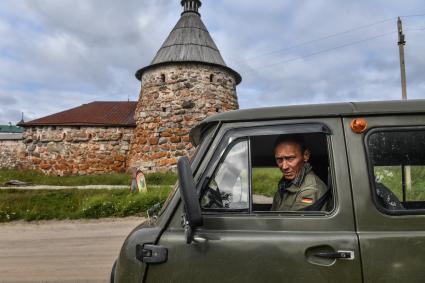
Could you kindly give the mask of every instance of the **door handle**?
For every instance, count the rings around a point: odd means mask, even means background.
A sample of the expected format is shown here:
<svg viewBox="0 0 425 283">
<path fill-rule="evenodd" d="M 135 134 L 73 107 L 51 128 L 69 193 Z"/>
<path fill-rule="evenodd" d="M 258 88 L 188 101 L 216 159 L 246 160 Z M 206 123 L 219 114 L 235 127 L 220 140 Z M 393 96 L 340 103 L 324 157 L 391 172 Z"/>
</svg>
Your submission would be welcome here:
<svg viewBox="0 0 425 283">
<path fill-rule="evenodd" d="M 321 252 L 314 254 L 314 256 L 322 258 L 333 259 L 353 260 L 354 260 L 355 257 L 354 252 L 355 251 L 338 251 L 334 252 Z"/>
</svg>

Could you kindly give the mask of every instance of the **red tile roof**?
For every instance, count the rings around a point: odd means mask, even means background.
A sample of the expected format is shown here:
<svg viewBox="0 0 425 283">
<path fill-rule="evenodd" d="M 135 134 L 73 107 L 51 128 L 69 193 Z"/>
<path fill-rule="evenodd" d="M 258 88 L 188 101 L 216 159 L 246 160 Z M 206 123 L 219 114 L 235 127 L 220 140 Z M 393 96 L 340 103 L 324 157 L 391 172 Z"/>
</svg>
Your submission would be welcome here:
<svg viewBox="0 0 425 283">
<path fill-rule="evenodd" d="M 81 106 L 34 120 L 18 124 L 23 127 L 36 126 L 128 126 L 135 127 L 135 123 L 134 116 L 137 102 L 131 101 L 127 102 L 117 101 L 97 101 L 82 105 Z"/>
</svg>

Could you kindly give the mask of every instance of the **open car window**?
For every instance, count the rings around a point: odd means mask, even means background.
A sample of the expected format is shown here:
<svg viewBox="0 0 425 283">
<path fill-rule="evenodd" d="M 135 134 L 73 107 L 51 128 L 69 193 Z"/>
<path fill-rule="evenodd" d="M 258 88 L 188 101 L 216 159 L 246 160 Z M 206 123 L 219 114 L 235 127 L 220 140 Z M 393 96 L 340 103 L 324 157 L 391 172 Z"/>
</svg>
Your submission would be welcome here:
<svg viewBox="0 0 425 283">
<path fill-rule="evenodd" d="M 277 165 L 274 156 L 274 148 L 276 141 L 281 135 L 262 135 L 260 136 L 252 136 L 250 139 L 252 175 L 252 210 L 260 212 L 270 212 L 274 198 L 278 190 L 278 185 L 283 176 L 283 174 Z M 328 156 L 328 143 L 326 134 L 322 133 L 306 133 L 299 136 L 304 140 L 306 148 L 311 152 L 309 163 L 312 168 L 312 172 L 327 186 L 329 190 L 331 189 L 329 157 Z M 312 211 L 330 211 L 332 207 L 332 201 L 330 195 L 324 205 L 319 208 L 312 207 Z"/>
<path fill-rule="evenodd" d="M 222 213 L 227 211 L 232 212 L 256 213 L 260 212 L 277 213 L 300 210 L 309 207 L 304 211 L 331 211 L 334 205 L 332 194 L 329 155 L 328 157 L 329 137 L 329 131 L 321 131 L 322 127 L 306 125 L 307 130 L 317 130 L 317 132 L 299 133 L 305 126 L 286 125 L 282 126 L 258 127 L 257 131 L 249 130 L 236 131 L 228 133 L 221 143 L 221 154 L 217 153 L 215 160 L 211 161 L 210 166 L 200 184 L 200 199 L 201 207 L 204 212 Z M 311 153 L 310 165 L 313 173 L 308 176 L 314 175 L 320 184 L 320 193 L 316 193 L 317 198 L 312 199 L 309 195 L 301 194 L 296 196 L 298 200 L 304 200 L 308 205 L 299 205 L 290 209 L 272 208 L 274 198 L 278 190 L 278 186 L 283 174 L 276 164 L 274 149 L 275 144 L 279 137 L 292 134 L 294 130 L 299 131 L 295 133 L 304 139 L 308 149 Z M 329 192 L 320 206 L 310 206 L 327 191 Z M 284 131 L 288 129 L 292 131 L 288 133 Z M 307 193 L 307 190 L 302 192 Z"/>
</svg>

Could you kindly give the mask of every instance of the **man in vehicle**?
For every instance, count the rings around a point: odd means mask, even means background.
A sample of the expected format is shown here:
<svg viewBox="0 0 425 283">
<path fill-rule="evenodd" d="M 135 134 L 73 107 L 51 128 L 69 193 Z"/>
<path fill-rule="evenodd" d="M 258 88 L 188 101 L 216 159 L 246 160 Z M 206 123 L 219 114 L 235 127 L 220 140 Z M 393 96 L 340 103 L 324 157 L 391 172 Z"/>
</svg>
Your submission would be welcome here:
<svg viewBox="0 0 425 283">
<path fill-rule="evenodd" d="M 319 210 L 321 210 L 326 197 L 322 198 L 327 192 L 327 187 L 321 179 L 312 171 L 312 166 L 308 163 L 310 156 L 310 151 L 306 148 L 303 140 L 300 136 L 294 135 L 282 135 L 277 140 L 275 144 L 275 158 L 277 165 L 282 172 L 283 176 L 278 185 L 278 189 L 274 197 L 271 209 L 273 211 Z"/>
</svg>

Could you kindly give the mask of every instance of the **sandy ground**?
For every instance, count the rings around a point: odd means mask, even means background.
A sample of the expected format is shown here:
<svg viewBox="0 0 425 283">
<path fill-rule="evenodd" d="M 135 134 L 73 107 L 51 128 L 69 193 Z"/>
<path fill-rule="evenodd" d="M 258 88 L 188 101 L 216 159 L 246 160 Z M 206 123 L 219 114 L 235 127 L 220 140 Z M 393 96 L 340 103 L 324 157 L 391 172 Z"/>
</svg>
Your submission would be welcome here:
<svg viewBox="0 0 425 283">
<path fill-rule="evenodd" d="M 109 277 L 112 265 L 119 252 L 121 246 L 129 232 L 145 219 L 138 217 L 131 217 L 120 219 L 84 220 L 70 221 L 64 221 L 16 222 L 0 224 L 0 282 L 4 283 L 9 282 L 87 282 L 91 283 L 98 282 L 109 282 Z"/>
</svg>

